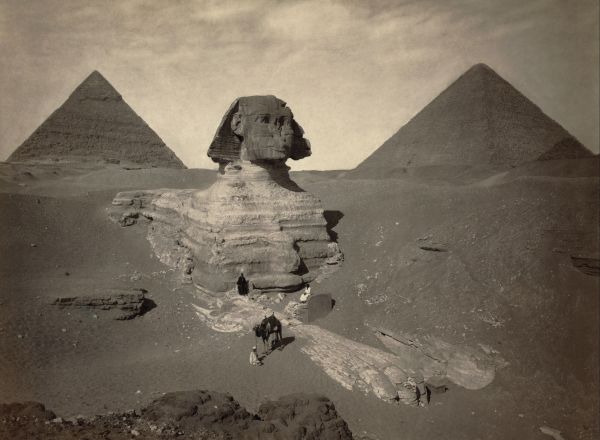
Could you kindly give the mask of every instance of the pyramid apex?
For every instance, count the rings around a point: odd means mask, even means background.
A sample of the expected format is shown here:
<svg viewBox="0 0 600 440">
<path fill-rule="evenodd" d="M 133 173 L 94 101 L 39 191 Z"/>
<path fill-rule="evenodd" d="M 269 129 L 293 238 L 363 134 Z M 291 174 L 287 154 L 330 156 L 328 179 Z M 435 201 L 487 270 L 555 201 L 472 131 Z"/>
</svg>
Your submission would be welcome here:
<svg viewBox="0 0 600 440">
<path fill-rule="evenodd" d="M 95 81 L 102 82 L 110 84 L 109 82 L 104 75 L 97 70 L 93 70 L 83 81 L 82 83 L 84 83 L 88 81 Z"/>
<path fill-rule="evenodd" d="M 122 100 L 121 96 L 105 77 L 97 70 L 93 70 L 80 84 L 71 95 L 71 98 L 82 100 L 90 99 L 93 100 Z"/>
<path fill-rule="evenodd" d="M 490 66 L 485 63 L 481 62 L 479 63 L 477 63 L 472 66 L 471 69 L 480 69 L 493 70 Z"/>
<path fill-rule="evenodd" d="M 490 74 L 490 73 L 496 76 L 499 76 L 497 72 L 492 68 L 488 65 L 484 63 L 477 63 L 470 67 L 464 74 L 464 75 L 471 74 L 476 74 L 485 73 Z"/>
<path fill-rule="evenodd" d="M 484 83 L 496 84 L 505 83 L 509 85 L 512 89 L 514 87 L 505 81 L 506 80 L 487 64 L 483 63 L 477 63 L 461 74 L 446 90 L 460 89 L 460 87 L 467 87 L 467 89 L 478 90 L 484 90 Z M 455 86 L 461 83 L 461 86 Z M 521 93 L 515 90 L 516 92 L 520 94 Z"/>
<path fill-rule="evenodd" d="M 97 70 L 93 70 L 88 77 L 94 76 L 98 76 L 104 78 L 104 76 Z"/>
</svg>

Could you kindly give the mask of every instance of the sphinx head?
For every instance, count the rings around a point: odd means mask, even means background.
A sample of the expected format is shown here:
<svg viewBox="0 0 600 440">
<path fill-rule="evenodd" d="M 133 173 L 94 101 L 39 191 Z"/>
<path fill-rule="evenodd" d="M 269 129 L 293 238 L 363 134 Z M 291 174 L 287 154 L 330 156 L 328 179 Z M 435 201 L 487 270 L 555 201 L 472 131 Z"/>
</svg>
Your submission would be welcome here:
<svg viewBox="0 0 600 440">
<path fill-rule="evenodd" d="M 229 108 L 220 125 L 208 151 L 208 156 L 216 162 L 224 163 L 239 159 L 253 161 L 284 161 L 289 158 L 297 160 L 311 155 L 310 144 L 303 136 L 303 131 L 299 124 L 294 120 L 291 110 L 287 107 L 285 102 L 273 96 L 268 96 L 255 96 L 238 98 Z"/>
</svg>

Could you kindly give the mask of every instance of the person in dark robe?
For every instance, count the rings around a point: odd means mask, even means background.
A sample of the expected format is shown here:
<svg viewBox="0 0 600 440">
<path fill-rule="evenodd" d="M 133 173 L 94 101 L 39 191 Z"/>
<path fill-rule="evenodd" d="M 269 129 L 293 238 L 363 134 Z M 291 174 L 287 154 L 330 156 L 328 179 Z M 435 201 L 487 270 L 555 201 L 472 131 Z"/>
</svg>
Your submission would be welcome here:
<svg viewBox="0 0 600 440">
<path fill-rule="evenodd" d="M 239 278 L 238 277 L 237 284 L 238 294 L 244 296 L 248 294 L 248 282 L 245 278 L 243 273 L 242 272 Z"/>
</svg>

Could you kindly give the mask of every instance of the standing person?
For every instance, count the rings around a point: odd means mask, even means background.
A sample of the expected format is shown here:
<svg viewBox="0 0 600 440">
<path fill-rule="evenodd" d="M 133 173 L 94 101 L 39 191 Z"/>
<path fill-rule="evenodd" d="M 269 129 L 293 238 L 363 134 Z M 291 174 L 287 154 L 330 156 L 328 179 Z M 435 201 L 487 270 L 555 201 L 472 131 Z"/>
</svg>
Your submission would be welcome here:
<svg viewBox="0 0 600 440">
<path fill-rule="evenodd" d="M 250 354 L 249 361 L 251 365 L 257 366 L 261 365 L 261 362 L 258 357 L 257 352 L 257 347 L 255 346 L 253 346 Z"/>
<path fill-rule="evenodd" d="M 414 372 L 401 383 L 397 390 L 397 400 L 405 404 L 421 407 L 427 407 L 429 403 L 429 393 L 422 374 L 419 372 Z"/>
<path fill-rule="evenodd" d="M 243 272 L 242 272 L 237 281 L 237 284 L 238 294 L 244 296 L 248 294 L 248 282 L 245 278 Z"/>
<path fill-rule="evenodd" d="M 429 395 L 428 391 L 423 375 L 417 371 L 413 375 L 408 377 L 407 381 L 405 382 L 404 386 L 412 391 L 412 397 L 409 403 L 416 406 L 423 407 L 427 407 L 429 403 Z"/>
<path fill-rule="evenodd" d="M 300 297 L 300 302 L 302 303 L 306 303 L 309 299 L 311 295 L 311 289 L 310 284 L 307 284 L 305 287 L 304 291 Z"/>
<path fill-rule="evenodd" d="M 428 390 L 423 377 L 421 374 L 417 374 L 415 378 L 416 392 L 416 399 L 420 407 L 424 407 L 428 406 L 429 402 L 429 395 Z"/>
</svg>

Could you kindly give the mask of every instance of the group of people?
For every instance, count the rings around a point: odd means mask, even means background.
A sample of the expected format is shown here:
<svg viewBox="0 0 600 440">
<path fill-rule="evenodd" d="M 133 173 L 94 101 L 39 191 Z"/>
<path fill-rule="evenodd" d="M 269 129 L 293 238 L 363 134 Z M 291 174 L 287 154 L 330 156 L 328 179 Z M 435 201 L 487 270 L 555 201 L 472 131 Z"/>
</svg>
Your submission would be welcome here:
<svg viewBox="0 0 600 440">
<path fill-rule="evenodd" d="M 279 346 L 280 350 L 283 349 L 283 331 L 281 322 L 275 315 L 273 311 L 270 316 L 265 315 L 263 320 L 252 328 L 256 337 L 262 339 L 265 353 L 265 356 L 277 346 Z M 250 365 L 261 365 L 262 363 L 257 353 L 257 348 L 255 345 L 252 349 L 250 356 Z"/>
<path fill-rule="evenodd" d="M 406 381 L 402 384 L 398 390 L 397 400 L 405 404 L 422 407 L 428 406 L 430 397 L 430 391 L 425 382 L 423 375 L 417 372 L 416 373 L 408 377 Z"/>
<path fill-rule="evenodd" d="M 237 283 L 237 290 L 239 295 L 244 296 L 248 295 L 250 289 L 249 288 L 250 284 L 242 272 L 238 278 Z M 252 347 L 249 357 L 249 363 L 254 366 L 258 366 L 262 365 L 261 358 L 258 356 L 257 347 L 256 345 Z M 302 294 L 299 299 L 299 303 L 305 304 L 308 302 L 311 296 L 311 289 L 310 284 L 307 283 Z"/>
<path fill-rule="evenodd" d="M 417 374 L 414 378 L 410 376 L 403 386 L 402 390 L 398 394 L 398 400 L 410 404 L 425 407 L 429 402 L 429 391 L 422 376 Z M 241 295 L 247 295 L 249 283 L 242 272 L 237 282 L 238 292 Z M 258 354 L 256 345 L 252 347 L 249 358 L 250 365 L 257 366 L 262 365 L 262 361 Z M 300 304 L 305 304 L 311 299 L 311 286 L 307 282 L 299 299 Z"/>
</svg>

